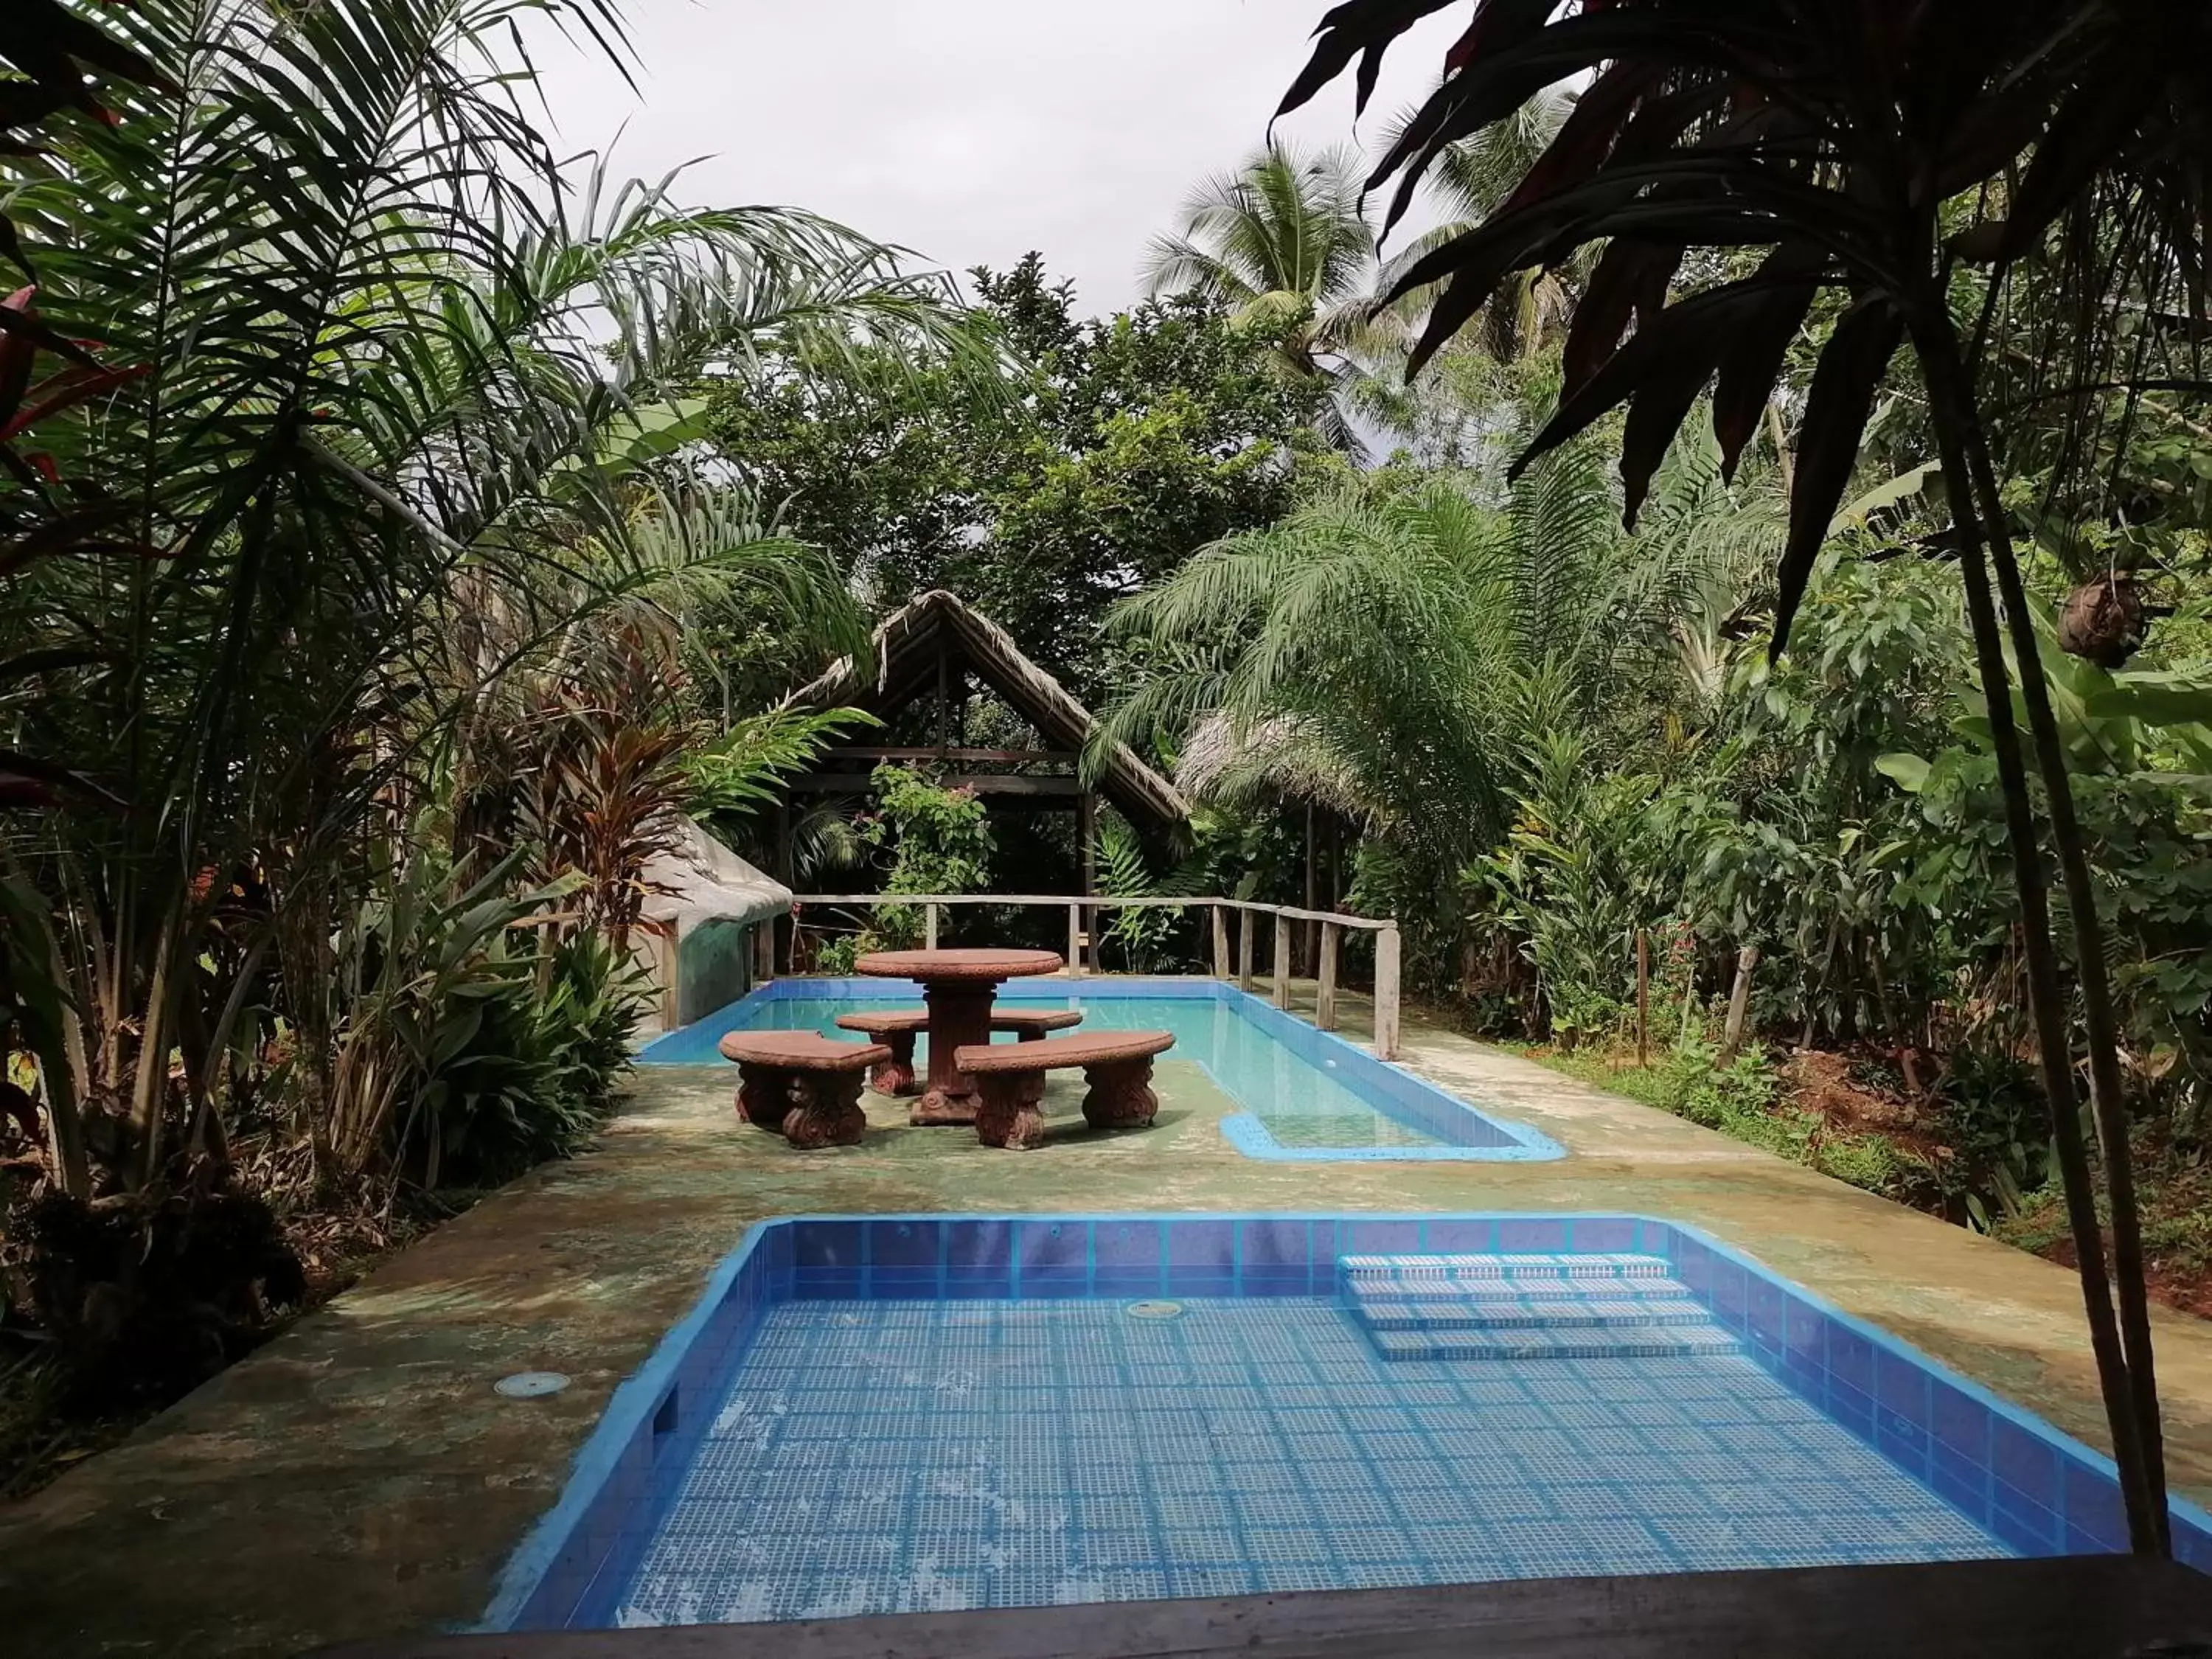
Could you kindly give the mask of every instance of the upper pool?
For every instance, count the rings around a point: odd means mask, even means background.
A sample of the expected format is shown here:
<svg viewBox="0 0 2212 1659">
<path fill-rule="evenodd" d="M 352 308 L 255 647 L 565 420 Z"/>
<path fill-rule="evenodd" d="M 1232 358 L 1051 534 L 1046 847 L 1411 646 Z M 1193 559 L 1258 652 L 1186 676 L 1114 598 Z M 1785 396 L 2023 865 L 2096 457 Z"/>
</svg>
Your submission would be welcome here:
<svg viewBox="0 0 2212 1659">
<path fill-rule="evenodd" d="M 1165 1061 L 1195 1062 L 1241 1109 L 1223 1121 L 1223 1135 L 1243 1155 L 1261 1159 L 1516 1161 L 1559 1158 L 1564 1149 L 1534 1129 L 1486 1113 L 1358 1047 L 1218 981 L 1131 978 L 1095 981 L 1036 979 L 1012 981 L 999 993 L 1001 1002 L 1079 1009 L 1091 1029 L 1165 1029 L 1177 1039 Z M 835 1026 L 836 1016 L 859 1009 L 918 1005 L 921 989 L 909 981 L 872 979 L 785 979 L 773 981 L 714 1015 L 653 1042 L 637 1056 L 643 1064 L 720 1064 L 719 1038 L 733 1030 L 808 1029 L 851 1039 Z"/>
</svg>

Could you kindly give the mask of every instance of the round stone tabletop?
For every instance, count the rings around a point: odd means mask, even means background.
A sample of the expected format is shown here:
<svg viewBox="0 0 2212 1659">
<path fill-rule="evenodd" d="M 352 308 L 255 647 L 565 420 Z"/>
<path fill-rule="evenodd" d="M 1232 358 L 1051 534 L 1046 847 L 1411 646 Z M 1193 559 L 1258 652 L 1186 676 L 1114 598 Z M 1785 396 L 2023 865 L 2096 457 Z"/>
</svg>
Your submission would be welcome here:
<svg viewBox="0 0 2212 1659">
<path fill-rule="evenodd" d="M 1048 951 L 991 948 L 884 951 L 860 957 L 854 966 L 863 975 L 912 979 L 918 981 L 994 983 L 1010 978 L 1051 974 L 1062 969 L 1065 960 L 1058 954 Z"/>
</svg>

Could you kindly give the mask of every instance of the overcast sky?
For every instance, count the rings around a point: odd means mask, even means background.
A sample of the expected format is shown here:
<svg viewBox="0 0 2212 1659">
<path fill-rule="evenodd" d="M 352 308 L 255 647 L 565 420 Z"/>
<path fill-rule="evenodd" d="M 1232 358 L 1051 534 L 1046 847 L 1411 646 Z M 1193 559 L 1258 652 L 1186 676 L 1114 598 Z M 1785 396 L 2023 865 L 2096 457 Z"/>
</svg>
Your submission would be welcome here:
<svg viewBox="0 0 2212 1659">
<path fill-rule="evenodd" d="M 555 43 L 537 52 L 562 141 L 572 151 L 615 146 L 616 172 L 649 176 L 696 159 L 682 196 L 696 205 L 773 202 L 805 206 L 958 271 L 981 262 L 1001 269 L 1035 246 L 1055 275 L 1074 278 L 1085 311 L 1107 311 L 1138 298 L 1141 252 L 1203 174 L 1231 167 L 1261 143 L 1267 118 L 1303 63 L 1326 0 L 629 0 L 633 37 L 641 66 L 635 94 L 605 60 Z M 1399 43 L 1359 137 L 1433 84 L 1445 49 L 1465 21 L 1455 7 Z M 1299 144 L 1338 144 L 1352 139 L 1348 78 L 1282 128 Z"/>
</svg>

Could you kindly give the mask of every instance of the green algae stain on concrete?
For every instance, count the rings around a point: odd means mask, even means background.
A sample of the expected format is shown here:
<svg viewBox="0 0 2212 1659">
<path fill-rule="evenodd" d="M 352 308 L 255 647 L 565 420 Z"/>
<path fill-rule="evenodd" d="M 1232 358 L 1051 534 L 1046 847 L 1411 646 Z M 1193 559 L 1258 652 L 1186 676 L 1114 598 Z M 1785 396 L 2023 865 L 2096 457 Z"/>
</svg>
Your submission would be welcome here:
<svg viewBox="0 0 2212 1659">
<path fill-rule="evenodd" d="M 513 1546 L 551 1504 L 611 1393 L 695 1302 L 708 1275 L 756 1219 L 793 1213 L 1014 1211 L 1620 1210 L 1662 1215 L 1705 1228 L 2092 1443 L 2101 1443 L 2101 1415 L 2075 1284 L 2067 1273 L 1663 1115 L 1437 1030 L 1408 1029 L 1408 1064 L 1450 1093 L 1551 1134 L 1570 1156 L 1544 1164 L 1264 1164 L 1237 1156 L 1218 1129 L 1234 1106 L 1194 1063 L 1169 1060 L 1158 1071 L 1162 1115 L 1151 1131 L 1098 1133 L 1081 1124 L 1079 1080 L 1055 1076 L 1046 1100 L 1052 1138 L 1032 1152 L 994 1152 L 960 1130 L 909 1128 L 903 1103 L 869 1099 L 869 1132 L 860 1146 L 805 1154 L 734 1120 L 728 1068 L 649 1068 L 592 1152 L 533 1174 L 387 1261 L 358 1286 L 106 1454 L 0 1516 L 0 1590 L 9 1659 L 46 1655 L 286 1655 L 340 1638 L 433 1632 L 473 1620 Z M 2176 1486 L 2212 1497 L 2212 1331 L 2171 1315 L 2158 1324 Z M 528 1369 L 566 1372 L 572 1386 L 550 1398 L 514 1401 L 493 1393 L 499 1377 Z"/>
</svg>

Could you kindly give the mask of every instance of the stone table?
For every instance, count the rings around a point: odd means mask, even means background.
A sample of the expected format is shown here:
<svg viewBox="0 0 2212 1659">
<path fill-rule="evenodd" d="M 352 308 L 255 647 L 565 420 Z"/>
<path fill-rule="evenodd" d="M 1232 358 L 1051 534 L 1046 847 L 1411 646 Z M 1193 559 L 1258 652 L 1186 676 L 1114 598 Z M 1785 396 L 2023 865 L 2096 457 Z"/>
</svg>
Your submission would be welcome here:
<svg viewBox="0 0 2212 1659">
<path fill-rule="evenodd" d="M 1065 964 L 1060 954 L 1041 950 L 973 948 L 881 951 L 862 956 L 854 965 L 859 975 L 914 980 L 921 985 L 928 1016 L 928 1084 L 910 1110 L 910 1121 L 916 1125 L 974 1125 L 977 1108 L 971 1082 L 957 1070 L 956 1057 L 960 1047 L 988 1042 L 996 987 L 1009 978 L 1057 973 Z"/>
</svg>

